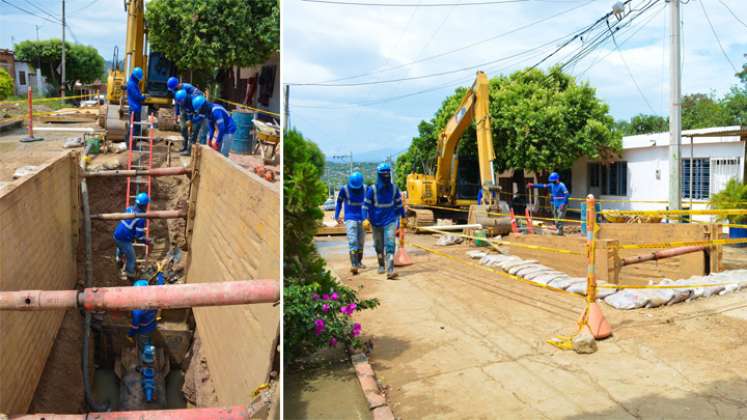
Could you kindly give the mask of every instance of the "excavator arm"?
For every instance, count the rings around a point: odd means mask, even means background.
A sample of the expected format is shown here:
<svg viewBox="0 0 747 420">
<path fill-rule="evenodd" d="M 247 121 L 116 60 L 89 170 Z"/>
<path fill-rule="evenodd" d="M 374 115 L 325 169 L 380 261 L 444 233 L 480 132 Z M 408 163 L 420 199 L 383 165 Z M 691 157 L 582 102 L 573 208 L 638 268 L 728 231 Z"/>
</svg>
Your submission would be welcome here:
<svg viewBox="0 0 747 420">
<path fill-rule="evenodd" d="M 492 204 L 493 196 L 490 192 L 494 191 L 496 186 L 493 162 L 495 158 L 489 114 L 489 81 L 487 76 L 483 71 L 478 71 L 475 82 L 462 99 L 456 114 L 451 117 L 440 136 L 438 143 L 436 182 L 439 197 L 447 197 L 448 202 L 453 202 L 456 192 L 456 180 L 458 161 L 455 157 L 457 145 L 466 128 L 474 121 L 476 122 L 477 142 L 480 178 L 485 204 Z"/>
</svg>

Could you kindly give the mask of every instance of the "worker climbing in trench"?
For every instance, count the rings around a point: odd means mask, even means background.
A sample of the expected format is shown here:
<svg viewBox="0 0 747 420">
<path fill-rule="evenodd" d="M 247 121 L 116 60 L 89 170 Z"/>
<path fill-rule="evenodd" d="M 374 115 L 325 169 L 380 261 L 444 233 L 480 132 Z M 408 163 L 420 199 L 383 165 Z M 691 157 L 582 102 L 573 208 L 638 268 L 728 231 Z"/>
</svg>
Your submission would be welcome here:
<svg viewBox="0 0 747 420">
<path fill-rule="evenodd" d="M 528 183 L 527 188 L 545 188 L 550 189 L 553 214 L 556 227 L 560 236 L 564 235 L 563 228 L 563 220 L 566 214 L 568 202 L 569 192 L 564 183 L 560 181 L 560 177 L 558 173 L 552 172 L 548 179 L 551 183 L 545 184 L 537 183 L 539 184 Z"/>
<path fill-rule="evenodd" d="M 341 209 L 344 209 L 344 221 L 347 235 L 351 265 L 351 273 L 356 275 L 360 269 L 366 269 L 362 262 L 366 232 L 364 228 L 363 223 L 367 216 L 363 206 L 366 193 L 363 176 L 360 172 L 354 171 L 350 176 L 347 184 L 342 186 L 338 195 L 334 216 L 338 223 L 342 224 L 343 220 L 340 216 Z"/>
<path fill-rule="evenodd" d="M 192 101 L 195 112 L 207 118 L 208 123 L 208 135 L 212 149 L 218 151 L 228 158 L 233 142 L 233 136 L 236 131 L 236 125 L 227 110 L 220 105 L 207 101 L 204 96 L 197 96 Z M 215 133 L 215 140 L 213 138 Z"/>
<path fill-rule="evenodd" d="M 141 125 L 138 124 L 141 120 L 142 105 L 148 96 L 141 94 L 140 85 L 139 87 L 140 82 L 143 78 L 143 70 L 139 67 L 135 67 L 132 72 L 126 87 L 129 111 L 133 121 L 132 134 L 135 138 L 141 137 Z"/>
<path fill-rule="evenodd" d="M 124 256 L 125 269 L 128 279 L 133 283 L 136 279 L 136 256 L 133 244 L 136 240 L 146 244 L 150 244 L 150 240 L 145 236 L 146 222 L 144 218 L 136 218 L 132 219 L 126 219 L 119 222 L 114 232 L 113 237 L 116 244 L 116 262 L 120 267 Z M 147 193 L 143 192 L 138 194 L 135 199 L 135 205 L 126 209 L 126 213 L 145 213 L 149 202 L 149 197 Z"/>
<path fill-rule="evenodd" d="M 167 82 L 167 87 L 169 91 L 174 92 L 175 105 L 175 115 L 179 117 L 180 131 L 183 138 L 183 145 L 180 151 L 182 155 L 186 156 L 191 154 L 191 147 L 198 142 L 198 138 L 201 140 L 206 137 L 207 129 L 207 120 L 204 118 L 199 118 L 192 106 L 192 101 L 195 97 L 204 95 L 198 88 L 189 83 L 183 82 L 179 82 L 178 78 L 171 76 Z M 190 136 L 190 124 L 192 131 Z"/>
<path fill-rule="evenodd" d="M 155 359 L 156 351 L 154 343 L 154 335 L 158 332 L 157 327 L 157 310 L 153 309 L 136 309 L 131 312 L 131 324 L 128 334 L 128 340 L 135 340 L 139 363 L 139 370 L 142 376 L 141 383 L 142 388 L 146 401 L 150 402 L 156 400 L 155 363 Z M 148 280 L 142 279 L 134 283 L 134 287 L 145 287 L 149 285 Z M 157 285 L 164 285 L 164 279 L 162 275 L 157 277 Z"/>
<path fill-rule="evenodd" d="M 378 262 L 378 274 L 387 273 L 387 279 L 394 279 L 398 275 L 394 270 L 394 258 L 396 247 L 395 234 L 400 218 L 405 216 L 401 193 L 397 186 L 392 182 L 391 173 L 391 165 L 385 162 L 378 165 L 377 170 L 377 179 L 375 183 L 368 187 L 362 209 L 365 213 L 372 226 L 373 236 Z"/>
</svg>

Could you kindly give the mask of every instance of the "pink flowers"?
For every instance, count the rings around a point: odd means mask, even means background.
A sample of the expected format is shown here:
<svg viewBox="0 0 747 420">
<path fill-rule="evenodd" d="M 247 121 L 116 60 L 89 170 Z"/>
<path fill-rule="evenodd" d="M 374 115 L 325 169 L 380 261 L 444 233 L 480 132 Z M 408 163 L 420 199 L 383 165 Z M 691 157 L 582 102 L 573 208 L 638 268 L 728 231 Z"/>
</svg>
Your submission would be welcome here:
<svg viewBox="0 0 747 420">
<path fill-rule="evenodd" d="M 330 305 L 325 303 L 325 304 L 322 305 L 322 309 L 324 313 L 328 313 L 330 309 Z"/>
<path fill-rule="evenodd" d="M 351 303 L 351 304 L 344 306 L 340 308 L 340 312 L 341 312 L 349 316 L 351 316 L 355 310 L 356 310 L 357 306 L 355 303 Z"/>
<path fill-rule="evenodd" d="M 326 301 L 327 300 L 329 300 L 329 295 L 327 294 L 323 294 L 322 297 L 322 299 Z"/>
<path fill-rule="evenodd" d="M 337 301 L 335 300 L 337 300 L 339 296 L 338 296 L 337 292 L 333 292 L 331 296 L 330 295 L 331 300 Z"/>
<path fill-rule="evenodd" d="M 320 298 L 319 294 L 317 293 L 313 293 L 312 295 L 312 299 L 315 301 L 319 300 Z"/>
<path fill-rule="evenodd" d="M 315 332 L 317 336 L 321 334 L 325 329 L 325 321 L 322 319 L 317 319 L 314 321 L 315 327 Z"/>
<path fill-rule="evenodd" d="M 353 337 L 356 337 L 360 335 L 362 327 L 360 323 L 354 323 L 352 329 L 351 333 Z"/>
<path fill-rule="evenodd" d="M 329 341 L 329 346 L 331 347 L 335 347 L 337 343 L 337 339 L 335 337 L 331 337 Z"/>
</svg>

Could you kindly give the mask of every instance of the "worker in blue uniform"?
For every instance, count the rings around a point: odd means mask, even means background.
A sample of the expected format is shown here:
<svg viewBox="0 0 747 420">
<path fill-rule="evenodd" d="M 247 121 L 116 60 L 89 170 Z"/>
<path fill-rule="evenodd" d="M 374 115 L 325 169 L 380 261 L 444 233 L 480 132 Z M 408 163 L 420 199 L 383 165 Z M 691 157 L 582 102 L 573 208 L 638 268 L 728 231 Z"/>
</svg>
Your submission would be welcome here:
<svg viewBox="0 0 747 420">
<path fill-rule="evenodd" d="M 135 218 L 122 220 L 118 223 L 113 235 L 114 240 L 116 244 L 116 258 L 118 265 L 124 255 L 126 261 L 125 269 L 128 279 L 133 282 L 136 278 L 136 256 L 133 244 L 135 240 L 148 244 L 151 242 L 145 237 L 146 223 L 144 218 Z M 126 213 L 145 213 L 149 202 L 149 198 L 147 193 L 143 192 L 137 195 L 135 201 L 135 206 L 126 208 Z"/>
<path fill-rule="evenodd" d="M 191 155 L 191 146 L 198 142 L 198 138 L 203 141 L 207 134 L 207 121 L 203 118 L 198 118 L 192 106 L 192 99 L 205 94 L 192 84 L 185 82 L 179 82 L 177 78 L 172 76 L 167 80 L 167 86 L 170 91 L 174 92 L 175 104 L 175 115 L 179 117 L 180 129 L 184 142 L 180 151 L 182 155 Z M 191 123 L 192 132 L 190 137 L 189 128 Z"/>
<path fill-rule="evenodd" d="M 372 226 L 373 236 L 379 266 L 378 273 L 382 274 L 386 272 L 388 279 L 395 279 L 397 275 L 394 270 L 394 257 L 396 245 L 395 234 L 399 221 L 405 214 L 400 189 L 392 182 L 391 173 L 391 165 L 385 162 L 378 165 L 376 183 L 368 187 L 364 201 L 363 209 Z"/>
<path fill-rule="evenodd" d="M 132 72 L 127 84 L 126 88 L 129 111 L 133 121 L 132 133 L 136 138 L 141 136 L 141 125 L 139 123 L 141 119 L 142 106 L 147 97 L 141 93 L 139 85 L 143 78 L 143 70 L 139 67 L 135 67 Z M 127 134 L 129 142 L 129 131 Z"/>
<path fill-rule="evenodd" d="M 232 146 L 234 133 L 236 132 L 236 126 L 230 114 L 225 108 L 220 105 L 207 101 L 204 96 L 196 96 L 192 102 L 195 112 L 206 117 L 208 126 L 208 137 L 212 140 L 215 133 L 215 138 L 213 142 L 213 148 L 221 153 L 228 158 Z"/>
<path fill-rule="evenodd" d="M 363 204 L 366 192 L 363 176 L 360 172 L 354 171 L 350 176 L 347 184 L 343 185 L 340 189 L 337 199 L 334 217 L 339 224 L 343 223 L 343 218 L 340 217 L 340 211 L 344 208 L 344 222 L 346 229 L 351 265 L 351 273 L 355 275 L 358 274 L 358 270 L 366 268 L 362 262 L 366 232 L 364 228 L 363 223 L 366 218 L 366 212 L 363 208 Z"/>
<path fill-rule="evenodd" d="M 560 181 L 560 177 L 558 173 L 552 172 L 548 178 L 549 182 L 548 184 L 536 184 L 530 183 L 526 186 L 529 188 L 546 188 L 550 190 L 553 215 L 556 227 L 558 231 L 558 235 L 563 235 L 563 220 L 566 214 L 568 203 L 569 192 L 564 183 Z"/>
<path fill-rule="evenodd" d="M 157 327 L 157 309 L 135 309 L 131 311 L 131 324 L 128 333 L 128 337 L 134 338 L 140 353 L 146 345 L 151 345 L 153 341 L 152 336 Z M 148 280 L 142 279 L 134 282 L 134 286 L 139 287 L 149 286 Z M 163 276 L 158 284 L 162 285 Z"/>
</svg>

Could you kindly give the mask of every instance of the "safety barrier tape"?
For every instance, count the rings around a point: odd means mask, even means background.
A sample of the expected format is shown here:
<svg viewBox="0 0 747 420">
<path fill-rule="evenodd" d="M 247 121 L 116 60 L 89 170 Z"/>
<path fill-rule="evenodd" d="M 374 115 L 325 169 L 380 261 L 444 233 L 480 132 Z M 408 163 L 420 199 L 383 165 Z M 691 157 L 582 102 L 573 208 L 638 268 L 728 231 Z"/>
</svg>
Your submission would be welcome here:
<svg viewBox="0 0 747 420">
<path fill-rule="evenodd" d="M 613 247 L 620 249 L 645 249 L 668 248 L 691 246 L 713 246 L 735 244 L 747 243 L 747 238 L 741 238 L 739 239 L 720 239 L 704 241 L 680 241 L 670 242 L 654 243 L 632 244 L 619 244 Z"/>
<path fill-rule="evenodd" d="M 62 101 L 66 100 L 83 98 L 91 96 L 89 95 L 75 95 L 77 96 L 55 97 L 51 97 L 35 99 L 32 99 L 32 104 L 48 102 Z M 23 103 L 27 103 L 28 99 L 24 98 L 25 99 L 0 101 L 0 105 L 4 104 Z"/>
<path fill-rule="evenodd" d="M 243 104 L 235 102 L 221 98 L 215 98 L 214 100 L 216 101 L 225 103 L 233 105 L 242 108 L 248 109 L 257 112 L 277 117 L 280 117 L 280 114 L 269 111 L 256 108 Z"/>
<path fill-rule="evenodd" d="M 622 284 L 617 285 L 608 283 L 601 285 L 597 285 L 598 288 L 619 289 L 683 289 L 702 288 L 719 287 L 728 285 L 733 284 L 737 284 L 737 282 L 733 282 L 729 283 L 722 283 L 700 284 L 685 284 L 675 285 L 671 284 L 661 285 L 644 285 Z"/>
<path fill-rule="evenodd" d="M 418 205 L 412 207 L 417 208 L 430 208 L 439 209 L 447 211 L 460 212 L 465 213 L 469 211 L 465 209 L 437 206 L 431 205 Z M 578 220 L 568 219 L 562 219 L 546 218 L 542 217 L 532 216 L 532 220 L 540 220 L 553 222 L 557 221 L 571 223 L 582 223 Z M 493 212 L 488 212 L 488 215 L 493 216 L 506 217 L 510 217 L 510 214 L 497 213 Z M 526 219 L 526 216 L 516 215 L 513 217 L 521 219 Z"/>
<path fill-rule="evenodd" d="M 546 247 L 538 245 L 525 244 L 511 241 L 503 241 L 487 238 L 480 238 L 473 235 L 441 230 L 436 227 L 417 227 L 418 230 L 424 230 L 444 235 L 448 235 L 466 238 L 468 239 L 488 242 L 497 245 L 502 245 L 513 246 L 535 250 L 562 254 L 575 255 L 585 255 L 585 252 L 580 252 L 566 249 Z"/>
<path fill-rule="evenodd" d="M 747 209 L 704 209 L 700 210 L 602 210 L 599 214 L 616 216 L 627 215 L 697 215 L 747 215 Z"/>
</svg>

